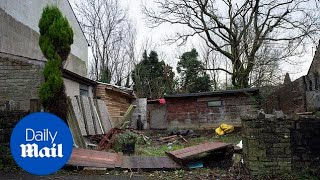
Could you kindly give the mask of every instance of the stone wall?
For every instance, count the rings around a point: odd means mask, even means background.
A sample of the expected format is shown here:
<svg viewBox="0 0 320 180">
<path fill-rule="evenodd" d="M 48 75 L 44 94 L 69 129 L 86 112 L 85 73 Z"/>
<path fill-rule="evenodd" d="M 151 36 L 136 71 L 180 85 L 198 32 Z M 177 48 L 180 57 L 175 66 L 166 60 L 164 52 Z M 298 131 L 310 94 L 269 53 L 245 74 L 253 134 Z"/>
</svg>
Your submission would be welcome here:
<svg viewBox="0 0 320 180">
<path fill-rule="evenodd" d="M 26 60 L 27 59 L 15 57 L 8 57 L 0 55 L 0 110 L 5 108 L 5 104 L 10 103 L 12 109 L 17 109 L 29 111 L 30 107 L 30 99 L 38 98 L 38 89 L 40 85 L 44 79 L 42 73 L 42 69 L 43 65 L 34 63 L 34 65 Z"/>
<path fill-rule="evenodd" d="M 10 148 L 10 144 L 9 144 L 12 131 L 18 121 L 22 118 L 27 115 L 27 112 L 23 111 L 1 111 L 0 109 L 0 170 L 1 169 L 6 167 L 1 167 L 3 165 L 9 166 L 14 164 L 14 161 L 11 156 Z"/>
<path fill-rule="evenodd" d="M 300 116 L 299 120 L 293 121 L 293 125 L 291 131 L 291 135 L 292 157 L 292 162 L 294 170 L 300 170 L 306 167 L 317 170 L 318 171 L 318 175 L 320 178 L 320 119 L 314 116 Z"/>
<path fill-rule="evenodd" d="M 242 117 L 243 156 L 245 164 L 252 176 L 270 174 L 275 175 L 294 170 L 303 170 L 300 168 L 310 168 L 319 167 L 320 157 L 320 141 L 319 137 L 320 133 L 320 120 L 312 116 L 302 116 L 290 117 L 283 114 L 282 111 L 274 111 L 274 114 L 265 114 L 261 111 L 255 115 L 247 115 Z"/>
<path fill-rule="evenodd" d="M 286 113 L 289 114 L 297 112 L 305 112 L 306 110 L 305 94 L 306 88 L 305 76 L 304 76 L 290 83 L 282 85 L 280 88 L 267 97 L 263 105 L 264 110 L 268 113 L 272 113 L 273 110 L 281 110 Z"/>
<path fill-rule="evenodd" d="M 243 156 L 246 167 L 249 169 L 252 175 L 257 175 L 265 173 L 269 174 L 291 170 L 291 161 L 290 138 L 290 129 L 291 125 L 289 121 L 282 115 L 274 116 L 276 115 L 265 115 L 263 112 L 258 115 L 249 116 L 251 115 L 243 116 L 242 119 Z"/>
</svg>

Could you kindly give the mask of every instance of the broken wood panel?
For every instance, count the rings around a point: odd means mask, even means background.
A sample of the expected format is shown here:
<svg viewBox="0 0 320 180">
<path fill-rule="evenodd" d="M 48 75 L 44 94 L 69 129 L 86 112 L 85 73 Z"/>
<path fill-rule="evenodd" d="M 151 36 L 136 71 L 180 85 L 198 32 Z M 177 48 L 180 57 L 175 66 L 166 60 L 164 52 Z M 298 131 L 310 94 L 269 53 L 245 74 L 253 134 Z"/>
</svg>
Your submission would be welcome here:
<svg viewBox="0 0 320 180">
<path fill-rule="evenodd" d="M 86 125 L 86 129 L 88 133 L 88 135 L 94 135 L 96 134 L 95 130 L 96 132 L 92 116 L 91 108 L 90 107 L 90 103 L 88 97 L 84 96 L 80 96 L 80 100 L 83 114 L 85 123 Z"/>
<path fill-rule="evenodd" d="M 85 148 L 86 148 L 86 145 L 82 135 L 81 132 L 77 119 L 76 114 L 73 107 L 71 102 L 71 98 L 69 97 L 68 96 L 67 103 L 67 119 L 68 125 L 72 134 L 74 144 L 78 147 Z"/>
<path fill-rule="evenodd" d="M 129 120 L 130 120 L 133 113 L 136 107 L 135 105 L 130 105 L 128 109 L 125 114 L 121 120 L 120 128 L 122 128 L 123 125 L 128 122 L 129 124 Z M 116 127 L 118 127 L 117 125 Z"/>
<path fill-rule="evenodd" d="M 78 101 L 76 97 L 69 97 L 70 101 L 70 103 L 72 106 L 74 113 L 76 121 L 78 122 L 78 127 L 79 125 L 80 131 L 82 136 L 86 136 L 87 134 L 86 127 L 85 129 L 85 124 L 82 113 L 81 108 L 79 105 Z"/>
<path fill-rule="evenodd" d="M 157 157 L 137 156 L 123 156 L 123 161 L 122 168 L 127 169 L 144 169 L 155 170 L 160 169 L 158 170 L 171 169 L 177 169 L 182 167 L 168 157 Z"/>
<path fill-rule="evenodd" d="M 208 143 L 205 143 L 194 146 L 189 147 L 174 151 L 168 152 L 165 153 L 171 157 L 175 157 L 173 158 L 181 160 L 187 159 L 191 157 L 202 153 L 211 152 L 223 149 L 232 146 L 232 144 L 219 142 L 212 142 Z"/>
<path fill-rule="evenodd" d="M 107 133 L 112 128 L 111 119 L 109 115 L 108 109 L 104 101 L 99 99 L 96 99 L 95 102 L 100 119 L 101 122 L 105 133 Z"/>
<path fill-rule="evenodd" d="M 110 117 L 111 116 L 123 116 L 130 105 L 132 101 L 132 99 L 122 95 L 121 93 L 116 92 L 108 90 L 106 90 L 106 93 L 104 97 L 101 98 L 105 101 L 105 102 L 109 110 Z"/>
<path fill-rule="evenodd" d="M 90 107 L 91 112 L 93 121 L 95 128 L 96 135 L 97 134 L 105 134 L 105 132 L 103 132 L 103 130 L 102 123 L 99 121 L 97 111 L 92 98 L 88 97 L 89 101 Z"/>
<path fill-rule="evenodd" d="M 115 168 L 117 163 L 119 166 L 119 162 L 117 162 L 117 159 L 121 159 L 121 157 L 118 157 L 123 155 L 116 153 L 112 153 L 101 151 L 92 150 L 77 148 L 73 148 L 72 154 L 67 164 L 70 165 L 75 166 L 100 167 L 111 168 Z"/>
</svg>

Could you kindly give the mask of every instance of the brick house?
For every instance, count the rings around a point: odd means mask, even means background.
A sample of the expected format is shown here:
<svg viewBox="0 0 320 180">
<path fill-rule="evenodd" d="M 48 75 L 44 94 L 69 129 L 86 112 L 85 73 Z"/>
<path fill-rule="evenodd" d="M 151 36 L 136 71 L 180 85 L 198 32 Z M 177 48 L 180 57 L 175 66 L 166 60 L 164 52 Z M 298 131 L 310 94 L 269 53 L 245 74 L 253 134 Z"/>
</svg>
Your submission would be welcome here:
<svg viewBox="0 0 320 180">
<path fill-rule="evenodd" d="M 167 127 L 168 129 L 183 128 L 202 129 L 206 129 L 213 128 L 218 126 L 222 123 L 230 124 L 236 126 L 240 126 L 241 124 L 240 116 L 243 114 L 252 112 L 256 111 L 259 105 L 258 100 L 259 90 L 253 88 L 251 89 L 225 90 L 219 91 L 183 94 L 167 95 L 164 97 L 166 102 L 166 113 Z"/>
<path fill-rule="evenodd" d="M 310 111 L 315 111 L 320 110 L 320 80 L 319 76 L 320 72 L 320 47 L 318 46 L 316 51 L 311 65 L 309 69 L 308 74 L 299 78 L 292 82 L 285 83 L 279 87 L 272 93 L 267 97 L 263 106 L 264 110 L 270 114 L 273 110 L 273 109 L 277 110 L 281 110 L 287 114 L 294 113 Z"/>
<path fill-rule="evenodd" d="M 43 55 L 38 44 L 39 38 L 39 32 L 38 23 L 44 7 L 48 5 L 56 5 L 67 19 L 74 32 L 74 42 L 71 47 L 70 55 L 64 65 L 63 77 L 67 96 L 79 95 L 94 96 L 94 87 L 96 83 L 87 78 L 88 50 L 88 43 L 76 17 L 68 0 L 30 0 L 26 1 L 14 0 L 1 0 L 0 3 L 0 89 L 0 110 L 6 108 L 9 103 L 11 108 L 28 111 L 30 109 L 30 99 L 38 99 L 38 89 L 44 80 L 42 72 L 44 66 L 47 61 Z"/>
</svg>

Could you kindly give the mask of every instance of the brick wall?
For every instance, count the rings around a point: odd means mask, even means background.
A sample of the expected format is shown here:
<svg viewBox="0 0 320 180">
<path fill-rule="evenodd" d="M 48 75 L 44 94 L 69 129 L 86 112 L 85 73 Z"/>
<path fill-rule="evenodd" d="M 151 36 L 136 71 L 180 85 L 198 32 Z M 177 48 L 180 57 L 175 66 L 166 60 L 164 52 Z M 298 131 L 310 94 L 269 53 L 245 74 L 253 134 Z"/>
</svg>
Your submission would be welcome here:
<svg viewBox="0 0 320 180">
<path fill-rule="evenodd" d="M 5 57 L 0 56 L 0 109 L 4 109 L 6 102 L 10 102 L 11 105 L 16 109 L 29 110 L 30 104 L 30 99 L 38 97 L 38 89 L 40 85 L 43 81 L 42 69 L 42 65 L 37 65 L 26 62 L 26 60 L 19 60 L 11 58 Z"/>
<path fill-rule="evenodd" d="M 243 156 L 245 165 L 253 176 L 260 175 L 275 175 L 294 170 L 300 172 L 304 169 L 308 168 L 315 169 L 315 171 L 320 173 L 320 138 L 319 140 L 320 132 L 320 119 L 316 118 L 313 116 L 298 116 L 294 118 L 286 116 L 281 112 L 278 111 L 273 114 L 264 114 L 263 112 L 253 115 L 247 115 L 242 117 L 242 129 L 243 151 Z"/>
<path fill-rule="evenodd" d="M 305 78 L 304 76 L 290 83 L 284 85 L 280 88 L 267 97 L 265 102 L 263 106 L 263 109 L 268 113 L 272 113 L 273 109 L 277 110 L 281 110 L 286 113 L 289 114 L 296 112 L 305 112 L 306 110 L 305 95 L 305 89 L 306 85 L 305 82 Z"/>
<path fill-rule="evenodd" d="M 169 129 L 182 128 L 210 129 L 218 126 L 222 123 L 233 124 L 231 125 L 240 126 L 241 122 L 240 118 L 241 114 L 249 113 L 257 110 L 257 102 L 255 97 L 249 95 L 241 94 L 237 94 L 233 95 L 226 95 L 203 97 L 196 97 L 170 98 L 166 98 L 167 106 L 167 115 L 168 127 Z M 215 107 L 208 107 L 208 101 L 221 101 L 223 105 Z"/>
</svg>

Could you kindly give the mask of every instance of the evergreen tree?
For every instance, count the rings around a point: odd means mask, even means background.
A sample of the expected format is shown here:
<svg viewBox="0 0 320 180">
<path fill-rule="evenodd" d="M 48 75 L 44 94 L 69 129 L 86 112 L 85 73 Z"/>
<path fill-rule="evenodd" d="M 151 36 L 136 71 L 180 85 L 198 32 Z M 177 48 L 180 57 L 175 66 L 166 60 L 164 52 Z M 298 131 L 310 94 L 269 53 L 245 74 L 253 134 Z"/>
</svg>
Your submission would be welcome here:
<svg viewBox="0 0 320 180">
<path fill-rule="evenodd" d="M 182 84 L 182 91 L 185 92 L 206 92 L 211 90 L 211 82 L 209 76 L 205 73 L 203 65 L 198 59 L 198 53 L 195 48 L 191 50 L 191 51 L 183 53 L 177 65 L 177 72 L 181 74 Z"/>
<path fill-rule="evenodd" d="M 47 60 L 43 73 L 44 74 L 45 82 L 41 86 L 39 92 L 39 96 L 46 110 L 50 112 L 55 114 L 63 119 L 66 119 L 67 100 L 66 98 L 64 84 L 63 86 L 62 70 L 64 61 L 66 61 L 71 49 L 71 46 L 73 42 L 73 32 L 67 20 L 56 6 L 48 6 L 44 8 L 38 25 L 40 30 L 39 46 Z"/>
<path fill-rule="evenodd" d="M 101 69 L 100 77 L 99 81 L 105 83 L 110 83 L 111 79 L 111 73 L 109 69 L 110 68 L 105 68 L 107 69 Z"/>
<path fill-rule="evenodd" d="M 146 97 L 150 99 L 154 99 L 163 97 L 164 93 L 168 93 L 173 91 L 174 83 L 174 73 L 169 65 L 166 65 L 163 61 L 159 61 L 158 55 L 155 51 L 151 51 L 148 57 L 146 50 L 143 54 L 143 60 L 136 65 L 132 74 L 132 79 L 134 83 L 134 89 L 139 97 Z"/>
</svg>

